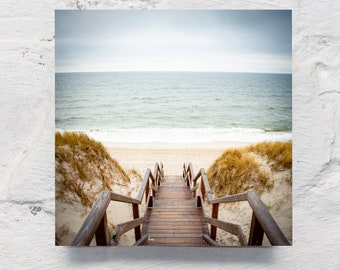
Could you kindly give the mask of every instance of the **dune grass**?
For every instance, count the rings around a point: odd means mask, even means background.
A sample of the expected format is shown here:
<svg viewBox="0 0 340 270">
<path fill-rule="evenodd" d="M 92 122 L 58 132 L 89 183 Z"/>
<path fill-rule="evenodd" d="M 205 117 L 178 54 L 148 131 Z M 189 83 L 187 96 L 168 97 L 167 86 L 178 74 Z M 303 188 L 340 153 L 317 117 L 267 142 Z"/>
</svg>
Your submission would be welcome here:
<svg viewBox="0 0 340 270">
<path fill-rule="evenodd" d="M 292 142 L 265 142 L 261 143 L 258 143 L 258 144 L 247 147 L 247 150 L 255 153 L 264 157 L 267 157 L 268 159 L 271 163 L 271 165 L 274 170 L 278 170 L 291 169 L 292 167 Z"/>
<path fill-rule="evenodd" d="M 112 190 L 113 175 L 118 175 L 119 178 L 126 182 L 131 182 L 127 174 L 117 161 L 112 158 L 101 143 L 89 138 L 85 133 L 77 132 L 55 132 L 55 147 L 56 173 L 62 176 L 60 181 L 56 181 L 56 199 L 70 203 L 71 198 L 66 193 L 76 194 L 80 198 L 82 205 L 90 207 L 93 205 L 95 199 L 93 195 L 95 185 L 100 185 L 98 192 L 107 189 Z M 98 183 L 93 182 L 97 179 Z"/>
<path fill-rule="evenodd" d="M 273 170 L 278 170 L 291 169 L 292 157 L 292 146 L 291 142 L 264 142 L 247 147 L 227 150 L 218 158 L 208 170 L 207 174 L 212 191 L 215 193 L 215 197 L 218 197 L 240 193 L 251 189 L 257 191 L 260 195 L 266 190 L 272 190 L 274 183 L 266 169 L 265 171 L 256 160 L 255 156 L 258 155 L 268 163 Z"/>
</svg>

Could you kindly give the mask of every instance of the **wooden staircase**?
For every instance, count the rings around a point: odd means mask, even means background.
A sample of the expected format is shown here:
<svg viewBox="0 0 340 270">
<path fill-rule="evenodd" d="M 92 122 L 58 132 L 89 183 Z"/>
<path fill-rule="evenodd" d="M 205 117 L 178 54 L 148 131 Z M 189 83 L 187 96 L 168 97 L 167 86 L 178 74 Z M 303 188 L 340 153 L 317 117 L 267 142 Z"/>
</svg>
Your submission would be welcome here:
<svg viewBox="0 0 340 270">
<path fill-rule="evenodd" d="M 203 213 L 202 208 L 197 208 L 196 203 L 189 188 L 185 183 L 181 176 L 164 176 L 154 199 L 152 208 L 148 208 L 143 225 L 143 235 L 149 234 L 145 245 L 152 246 L 206 246 L 201 234 L 208 233 L 208 226 L 203 221 Z"/>
<path fill-rule="evenodd" d="M 191 162 L 183 167 L 183 176 L 164 176 L 163 164 L 156 163 L 154 173 L 147 169 L 136 199 L 106 190 L 101 193 L 73 241 L 71 246 L 90 246 L 91 240 L 95 237 L 97 245 L 104 246 L 117 245 L 121 235 L 131 230 L 135 231 L 135 246 L 141 245 L 156 246 L 220 246 L 217 242 L 217 228 L 238 237 L 241 246 L 261 246 L 265 234 L 272 245 L 284 246 L 291 245 L 258 195 L 255 191 L 251 191 L 219 198 L 213 198 L 205 171 L 202 167 L 195 176 Z M 246 200 L 253 211 L 248 240 L 244 234 L 240 225 L 220 220 L 218 214 L 220 204 L 234 203 Z M 108 225 L 107 208 L 111 201 L 126 203 L 132 205 L 132 220 L 116 225 L 113 235 L 109 235 Z M 141 218 L 139 214 L 139 208 L 142 203 L 146 210 Z M 205 215 L 204 208 L 211 208 L 211 217 Z"/>
</svg>

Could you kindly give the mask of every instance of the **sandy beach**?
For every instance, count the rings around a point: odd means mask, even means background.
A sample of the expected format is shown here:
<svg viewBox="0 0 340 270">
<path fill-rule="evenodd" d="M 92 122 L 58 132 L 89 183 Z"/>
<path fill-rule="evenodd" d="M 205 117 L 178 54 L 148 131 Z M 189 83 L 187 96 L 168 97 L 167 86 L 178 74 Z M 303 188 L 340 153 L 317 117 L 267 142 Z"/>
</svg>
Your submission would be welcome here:
<svg viewBox="0 0 340 270">
<path fill-rule="evenodd" d="M 201 168 L 208 169 L 209 167 L 226 149 L 231 148 L 241 147 L 251 144 L 244 142 L 217 142 L 213 143 L 193 143 L 189 144 L 171 143 L 134 143 L 130 144 L 116 143 L 103 143 L 112 157 L 115 158 L 124 169 L 129 170 L 135 169 L 137 171 L 143 176 L 147 168 L 154 169 L 155 162 L 162 162 L 164 167 L 164 173 L 167 175 L 181 175 L 182 173 L 184 163 L 192 162 L 195 172 Z"/>
</svg>

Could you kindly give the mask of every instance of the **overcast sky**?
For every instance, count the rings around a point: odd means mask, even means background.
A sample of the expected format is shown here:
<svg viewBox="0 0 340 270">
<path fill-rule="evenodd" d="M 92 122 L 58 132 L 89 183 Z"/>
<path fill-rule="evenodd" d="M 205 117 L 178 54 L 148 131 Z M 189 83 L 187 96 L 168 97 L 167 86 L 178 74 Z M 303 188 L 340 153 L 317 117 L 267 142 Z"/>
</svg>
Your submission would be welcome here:
<svg viewBox="0 0 340 270">
<path fill-rule="evenodd" d="M 292 65 L 291 53 L 292 39 L 291 11 L 191 11 L 150 11 L 142 10 L 136 11 L 127 10 L 123 11 L 56 11 L 56 72 L 95 71 L 209 71 L 291 73 Z"/>
</svg>

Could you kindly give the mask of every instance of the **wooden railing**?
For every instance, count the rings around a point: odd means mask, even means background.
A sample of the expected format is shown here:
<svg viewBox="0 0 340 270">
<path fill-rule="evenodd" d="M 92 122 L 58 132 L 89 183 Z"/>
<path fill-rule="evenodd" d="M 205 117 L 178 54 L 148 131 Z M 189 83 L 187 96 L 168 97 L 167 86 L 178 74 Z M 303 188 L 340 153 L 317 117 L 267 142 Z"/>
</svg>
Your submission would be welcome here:
<svg viewBox="0 0 340 270">
<path fill-rule="evenodd" d="M 215 199 L 213 197 L 207 177 L 204 169 L 200 169 L 198 173 L 194 175 L 192 164 L 190 162 L 187 166 L 183 164 L 183 178 L 192 191 L 193 196 L 197 201 L 197 207 L 202 207 L 204 213 L 204 201 L 211 205 L 211 217 L 209 217 L 204 214 L 204 221 L 211 225 L 210 231 L 210 235 L 204 235 L 203 237 L 210 245 L 217 245 L 216 236 L 217 228 L 221 229 L 237 236 L 242 246 L 250 245 L 251 246 L 261 246 L 263 241 L 264 233 L 265 233 L 270 243 L 275 246 L 291 245 L 270 213 L 256 192 L 256 190 Z M 218 218 L 219 206 L 222 203 L 240 202 L 238 201 L 248 201 L 249 204 L 253 211 L 251 225 L 247 244 L 246 238 L 242 231 L 241 226 L 231 223 L 219 220 Z"/>
<path fill-rule="evenodd" d="M 129 197 L 105 190 L 101 193 L 86 219 L 81 227 L 72 243 L 72 246 L 88 246 L 95 235 L 96 240 L 96 244 L 100 246 L 117 245 L 118 242 L 121 235 L 133 229 L 134 228 L 136 244 L 141 244 L 146 241 L 148 235 L 141 236 L 140 226 L 144 221 L 144 217 L 139 217 L 139 206 L 142 202 L 144 195 L 145 197 L 146 205 L 151 208 L 153 204 L 153 198 L 164 175 L 163 167 L 162 163 L 156 163 L 153 174 L 150 169 L 147 169 L 138 194 L 136 198 Z M 117 225 L 114 232 L 111 241 L 109 234 L 107 224 L 107 216 L 106 211 L 111 200 L 112 201 L 127 203 L 132 205 L 133 220 Z"/>
</svg>

